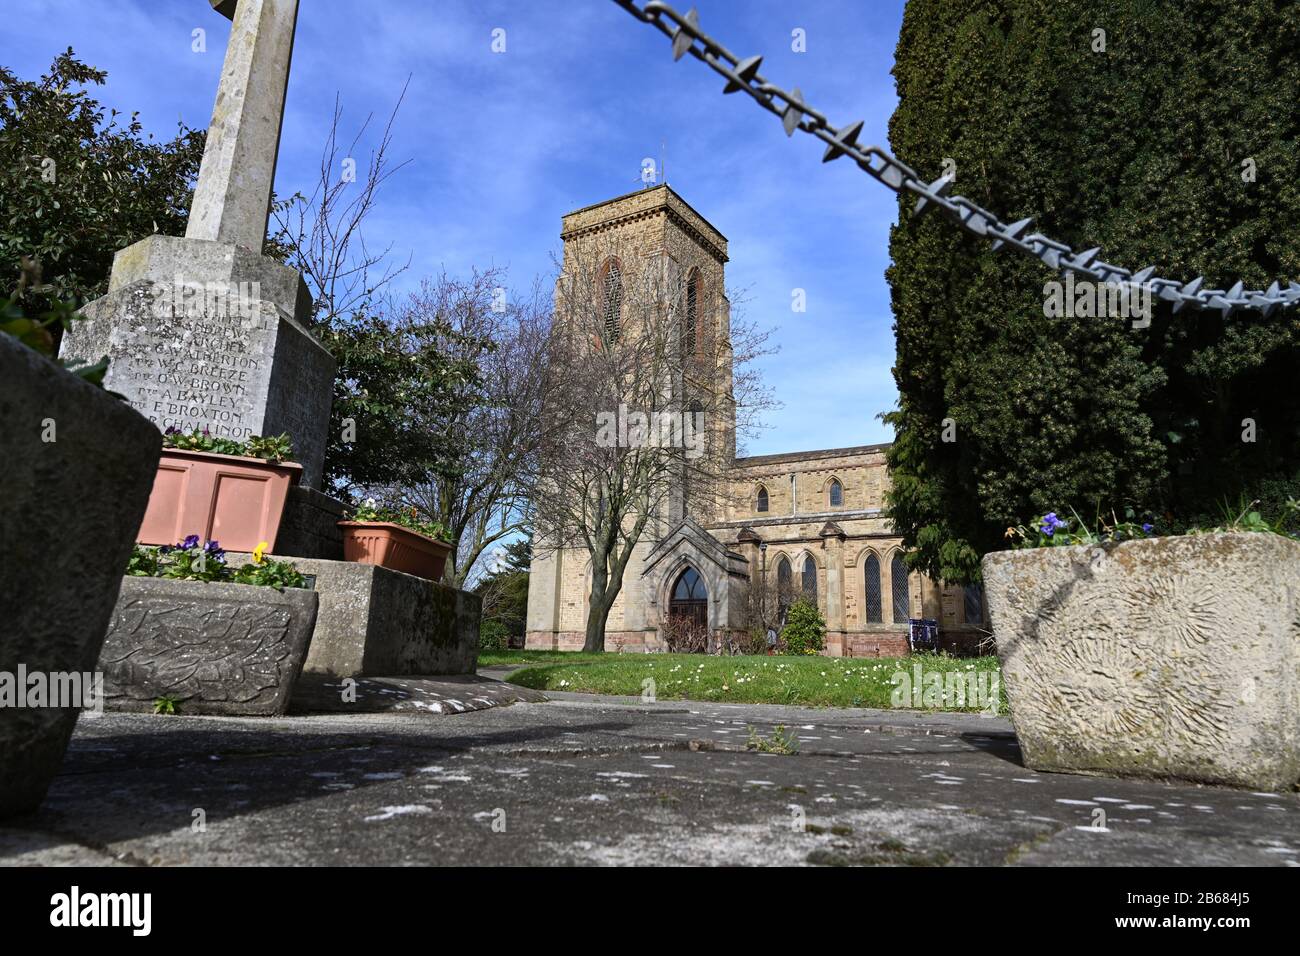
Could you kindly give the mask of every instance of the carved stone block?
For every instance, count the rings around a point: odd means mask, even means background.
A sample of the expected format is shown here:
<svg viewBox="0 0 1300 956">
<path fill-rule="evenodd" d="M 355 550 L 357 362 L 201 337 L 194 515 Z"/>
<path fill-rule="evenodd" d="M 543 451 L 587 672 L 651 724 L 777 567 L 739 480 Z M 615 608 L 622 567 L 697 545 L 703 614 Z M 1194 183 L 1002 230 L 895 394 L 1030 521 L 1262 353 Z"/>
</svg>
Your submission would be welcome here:
<svg viewBox="0 0 1300 956">
<path fill-rule="evenodd" d="M 318 597 L 314 591 L 135 577 L 126 577 L 98 663 L 104 674 L 105 707 L 112 710 L 149 711 L 160 696 L 174 698 L 180 714 L 283 715 L 306 657 L 316 618 Z"/>
<path fill-rule="evenodd" d="M 1132 541 L 1104 547 L 1045 548 L 994 553 L 983 558 L 983 578 L 1013 721 L 1026 765 L 1034 769 L 1173 778 L 1267 790 L 1287 789 L 1300 779 L 1300 542 L 1268 533 L 1219 533 Z"/>
<path fill-rule="evenodd" d="M 104 387 L 121 394 L 160 429 L 208 429 L 212 435 L 237 439 L 288 432 L 303 470 L 303 485 L 316 488 L 321 478 L 336 365 L 329 353 L 302 324 L 310 313 L 310 296 L 297 272 L 247 249 L 227 243 L 153 235 L 116 253 L 108 294 L 82 308 L 87 321 L 77 323 L 64 338 L 60 349 L 64 358 L 94 361 L 107 354 L 111 360 Z"/>
</svg>

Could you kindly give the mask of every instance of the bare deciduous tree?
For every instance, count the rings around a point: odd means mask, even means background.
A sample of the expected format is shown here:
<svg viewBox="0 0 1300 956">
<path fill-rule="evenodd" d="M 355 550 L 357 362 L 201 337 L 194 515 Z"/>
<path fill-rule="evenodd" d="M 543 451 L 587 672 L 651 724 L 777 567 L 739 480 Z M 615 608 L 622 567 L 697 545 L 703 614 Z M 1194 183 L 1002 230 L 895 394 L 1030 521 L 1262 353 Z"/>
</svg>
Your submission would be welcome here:
<svg viewBox="0 0 1300 956">
<path fill-rule="evenodd" d="M 374 207 L 380 187 L 411 160 L 393 164 L 389 154 L 394 122 L 409 85 L 409 77 L 363 170 L 357 170 L 357 149 L 374 116 L 369 114 L 342 155 L 338 134 L 343 111 L 337 94 L 330 128 L 321 153 L 319 175 L 308 196 L 301 191 L 272 205 L 272 215 L 276 228 L 268 244 L 285 252 L 287 262 L 301 273 L 313 298 L 312 324 L 330 323 L 336 316 L 346 316 L 365 308 L 375 294 L 409 266 L 410 259 L 400 267 L 386 262 L 394 244 L 376 252 L 367 247 L 361 226 Z"/>
<path fill-rule="evenodd" d="M 705 521 L 717 513 L 728 491 L 726 473 L 734 457 L 736 432 L 750 429 L 759 410 L 772 404 L 751 363 L 766 350 L 766 335 L 751 325 L 733 322 L 726 292 L 702 277 L 721 274 L 689 240 L 669 237 L 657 248 L 596 243 L 567 243 L 557 290 L 545 395 L 541 478 L 536 496 L 538 551 L 582 547 L 591 558 L 592 575 L 584 650 L 603 651 L 608 615 L 623 585 L 624 572 L 638 542 L 657 539 L 687 513 Z"/>
<path fill-rule="evenodd" d="M 403 321 L 422 322 L 445 321 L 454 335 L 444 343 L 447 354 L 473 362 L 479 369 L 478 381 L 463 386 L 470 392 L 451 404 L 452 414 L 425 425 L 444 434 L 448 447 L 459 447 L 456 468 L 425 483 L 400 490 L 401 497 L 432 519 L 442 523 L 457 548 L 449 560 L 448 581 L 463 587 L 479 558 L 496 543 L 529 527 L 528 507 L 537 470 L 541 423 L 541 402 L 551 304 L 535 284 L 528 296 L 513 299 L 504 285 L 504 271 L 493 269 L 458 280 L 445 276 L 425 281 L 398 308 Z"/>
</svg>

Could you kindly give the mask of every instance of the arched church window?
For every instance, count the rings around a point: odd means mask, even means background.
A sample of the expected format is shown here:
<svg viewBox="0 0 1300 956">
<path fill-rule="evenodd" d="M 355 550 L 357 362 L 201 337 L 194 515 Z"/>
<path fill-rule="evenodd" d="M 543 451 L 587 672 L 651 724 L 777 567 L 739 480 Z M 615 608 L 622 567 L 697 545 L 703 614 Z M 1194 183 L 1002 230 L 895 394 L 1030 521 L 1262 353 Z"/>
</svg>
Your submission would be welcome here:
<svg viewBox="0 0 1300 956">
<path fill-rule="evenodd" d="M 806 556 L 802 574 L 802 590 L 804 595 L 816 603 L 817 599 L 817 568 L 815 562 L 811 556 Z"/>
<path fill-rule="evenodd" d="M 883 623 L 881 568 L 879 559 L 875 553 L 869 553 L 864 563 L 864 594 L 865 616 L 867 623 Z"/>
<path fill-rule="evenodd" d="M 674 600 L 698 600 L 707 599 L 707 592 L 703 581 L 697 571 L 692 567 L 687 567 L 678 578 L 673 593 Z"/>
<path fill-rule="evenodd" d="M 606 339 L 611 342 L 617 341 L 621 330 L 621 308 L 622 294 L 621 267 L 617 259 L 611 259 L 606 262 L 604 269 L 604 322 Z"/>
<path fill-rule="evenodd" d="M 908 570 L 900 552 L 895 552 L 891 561 L 891 578 L 893 613 L 892 618 L 894 624 L 905 624 L 909 621 L 910 593 Z"/>
<path fill-rule="evenodd" d="M 697 347 L 698 323 L 698 312 L 700 285 L 700 276 L 697 268 L 691 272 L 687 282 L 686 290 L 685 347 L 687 354 L 693 356 Z"/>
<path fill-rule="evenodd" d="M 829 502 L 831 507 L 841 507 L 843 504 L 843 491 L 842 486 L 838 479 L 833 479 L 830 485 L 829 492 Z"/>
<path fill-rule="evenodd" d="M 777 566 L 777 588 L 778 620 L 781 624 L 785 623 L 787 611 L 792 600 L 792 568 L 788 557 L 782 556 Z"/>
<path fill-rule="evenodd" d="M 768 512 L 769 508 L 769 495 L 766 487 L 760 486 L 757 494 L 756 511 L 762 513 Z"/>
</svg>

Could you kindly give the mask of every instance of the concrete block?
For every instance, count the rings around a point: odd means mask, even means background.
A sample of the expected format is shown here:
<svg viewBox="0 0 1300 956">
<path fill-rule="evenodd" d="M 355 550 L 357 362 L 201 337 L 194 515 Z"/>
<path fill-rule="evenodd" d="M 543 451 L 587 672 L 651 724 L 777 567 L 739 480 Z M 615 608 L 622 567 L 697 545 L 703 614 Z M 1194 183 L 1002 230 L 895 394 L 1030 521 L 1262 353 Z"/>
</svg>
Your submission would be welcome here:
<svg viewBox="0 0 1300 956">
<path fill-rule="evenodd" d="M 376 566 L 359 563 L 287 557 L 302 573 L 315 576 L 314 588 L 321 601 L 305 671 L 338 676 L 453 675 L 474 673 L 477 663 L 481 600 L 477 595 L 435 582 Z M 232 563 L 243 559 L 238 555 L 230 555 Z"/>
<path fill-rule="evenodd" d="M 299 485 L 290 488 L 279 530 L 275 550 L 277 554 L 291 558 L 312 558 L 343 561 L 343 535 L 336 523 L 345 517 L 345 503 L 316 490 Z"/>
</svg>

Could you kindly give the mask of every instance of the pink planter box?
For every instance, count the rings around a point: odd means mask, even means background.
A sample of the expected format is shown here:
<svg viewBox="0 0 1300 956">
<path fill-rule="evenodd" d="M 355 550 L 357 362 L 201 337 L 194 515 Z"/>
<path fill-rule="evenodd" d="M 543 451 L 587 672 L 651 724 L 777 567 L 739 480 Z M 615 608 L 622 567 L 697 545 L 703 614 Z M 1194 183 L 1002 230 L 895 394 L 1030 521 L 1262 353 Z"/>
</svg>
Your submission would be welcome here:
<svg viewBox="0 0 1300 956">
<path fill-rule="evenodd" d="M 252 551 L 263 541 L 273 553 L 288 491 L 299 479 L 303 466 L 289 462 L 274 463 L 259 459 L 176 449 L 164 449 L 143 523 L 136 540 L 149 545 L 176 544 L 192 533 L 204 540 L 215 540 L 227 551 Z"/>
<path fill-rule="evenodd" d="M 451 546 L 447 543 L 422 535 L 396 523 L 343 521 L 337 523 L 343 534 L 344 557 L 346 561 L 377 565 L 423 578 L 436 581 L 442 578 Z"/>
</svg>

